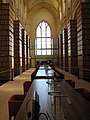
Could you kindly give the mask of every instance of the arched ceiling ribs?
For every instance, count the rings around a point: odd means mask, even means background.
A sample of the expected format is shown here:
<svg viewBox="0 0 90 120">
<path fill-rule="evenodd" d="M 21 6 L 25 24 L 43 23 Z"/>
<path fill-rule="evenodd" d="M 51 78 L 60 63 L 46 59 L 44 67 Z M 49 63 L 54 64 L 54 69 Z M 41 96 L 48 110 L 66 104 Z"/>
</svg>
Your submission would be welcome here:
<svg viewBox="0 0 90 120">
<path fill-rule="evenodd" d="M 48 10 L 56 17 L 59 15 L 58 10 L 54 9 L 56 8 L 54 7 L 49 4 L 45 2 L 41 2 L 39 3 L 32 7 L 33 8 L 28 11 L 28 15 L 30 15 L 34 13 L 39 10 L 39 9 L 44 8 Z"/>
</svg>

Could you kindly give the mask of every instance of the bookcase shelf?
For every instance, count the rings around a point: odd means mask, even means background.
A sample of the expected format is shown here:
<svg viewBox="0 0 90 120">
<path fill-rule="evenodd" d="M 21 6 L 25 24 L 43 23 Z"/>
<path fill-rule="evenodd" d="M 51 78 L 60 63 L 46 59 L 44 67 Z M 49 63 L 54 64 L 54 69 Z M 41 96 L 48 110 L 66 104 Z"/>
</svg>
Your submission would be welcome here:
<svg viewBox="0 0 90 120">
<path fill-rule="evenodd" d="M 23 27 L 20 22 L 19 20 L 15 20 L 14 23 L 14 72 L 15 76 L 20 75 L 18 74 L 22 73 L 22 31 Z"/>
<path fill-rule="evenodd" d="M 30 57 L 29 59 L 30 53 L 30 39 L 28 35 L 26 35 L 26 69 L 29 69 L 30 67 Z"/>
<path fill-rule="evenodd" d="M 60 64 L 60 68 L 63 69 L 63 38 L 62 34 L 60 34 L 59 41 L 59 49 L 61 50 L 59 50 L 60 62 L 59 60 Z"/>
<path fill-rule="evenodd" d="M 68 71 L 68 39 L 67 28 L 64 28 L 63 33 L 63 69 L 67 71 Z"/>
<path fill-rule="evenodd" d="M 14 36 L 13 29 L 14 29 L 13 27 L 13 23 L 15 16 L 15 14 L 12 8 L 9 4 L 10 3 L 0 3 L 0 64 L 1 62 L 0 67 L 0 72 L 5 71 L 1 74 L 0 75 L 0 80 L 13 80 L 14 74 L 13 75 L 14 70 L 13 72 L 14 66 L 14 59 L 13 61 L 14 56 L 14 52 L 13 48 L 14 42 L 13 44 L 14 40 Z"/>
<path fill-rule="evenodd" d="M 69 72 L 73 74 L 78 75 L 78 70 L 77 57 L 77 21 L 75 20 L 70 20 L 68 23 L 68 27 L 67 25 L 68 29 L 68 62 Z"/>
<path fill-rule="evenodd" d="M 79 76 L 83 79 L 85 79 L 90 80 L 90 5 L 89 1 L 87 4 L 87 2 L 83 2 L 78 8 L 77 15 L 77 34 L 78 50 L 78 60 L 79 72 Z"/>
<path fill-rule="evenodd" d="M 26 69 L 26 32 L 23 28 L 22 30 L 22 71 L 23 73 Z"/>
</svg>

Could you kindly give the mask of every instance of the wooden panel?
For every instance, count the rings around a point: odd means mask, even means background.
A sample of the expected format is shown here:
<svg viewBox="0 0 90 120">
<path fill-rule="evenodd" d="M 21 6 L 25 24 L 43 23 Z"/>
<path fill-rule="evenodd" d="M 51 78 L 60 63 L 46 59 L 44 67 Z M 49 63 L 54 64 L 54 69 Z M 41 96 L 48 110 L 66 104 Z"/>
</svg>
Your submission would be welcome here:
<svg viewBox="0 0 90 120">
<path fill-rule="evenodd" d="M 22 31 L 23 27 L 20 22 L 19 20 L 15 20 L 14 23 L 14 72 L 15 76 L 19 75 L 22 71 Z"/>
<path fill-rule="evenodd" d="M 0 74 L 0 79 L 5 80 L 11 80 L 13 79 L 13 75 L 14 61 L 14 48 L 13 50 L 14 46 L 14 42 L 13 29 L 13 23 L 15 16 L 15 14 L 12 8 L 9 4 L 10 3 L 1 3 L 0 6 L 0 59 L 2 59 L 1 65 L 2 64 L 0 67 L 0 71 L 5 70 L 3 71 L 7 71 L 3 73 L 3 75 Z M 7 66 L 8 63 L 8 68 Z"/>
<path fill-rule="evenodd" d="M 68 39 L 67 30 L 66 27 L 63 31 L 63 69 L 67 71 L 68 71 Z"/>
<path fill-rule="evenodd" d="M 30 68 L 30 40 L 28 35 L 26 35 L 26 69 Z"/>
<path fill-rule="evenodd" d="M 60 85 L 62 86 L 62 93 L 60 94 L 66 94 L 68 95 L 71 102 L 71 103 L 70 105 L 65 97 L 63 97 L 61 98 L 61 102 L 64 114 L 66 120 L 89 120 L 90 118 L 90 104 L 78 93 L 67 83 L 63 79 L 62 83 L 56 83 L 55 86 L 59 91 L 61 88 L 57 86 L 61 86 Z M 32 111 L 31 102 L 33 102 L 29 100 L 32 100 L 34 92 L 34 89 L 39 94 L 39 98 L 41 107 L 40 112 L 42 112 L 46 113 L 46 111 L 47 111 L 51 119 L 51 120 L 55 119 L 52 117 L 54 116 L 53 112 L 53 108 L 51 103 L 50 96 L 48 94 L 48 88 L 47 79 L 42 79 L 44 80 L 34 80 L 25 99 L 24 100 L 24 101 L 17 115 L 15 120 L 26 120 L 28 119 L 27 115 L 26 106 L 28 101 L 30 101 L 28 105 L 28 110 L 31 111 Z M 42 120 L 46 120 L 44 116 L 42 119 Z M 41 91 L 41 85 L 43 89 Z M 60 107 L 59 105 L 58 103 L 58 107 Z M 44 97 L 41 96 L 43 95 Z M 62 115 L 61 113 L 60 116 Z M 59 117 L 59 114 L 58 115 Z M 60 120 L 60 117 L 59 118 Z"/>
<path fill-rule="evenodd" d="M 60 37 L 59 41 L 60 40 L 59 44 L 60 43 L 59 47 L 60 51 L 59 50 L 60 58 L 60 68 L 63 69 L 63 42 L 62 35 L 61 33 Z"/>
<path fill-rule="evenodd" d="M 77 72 L 78 67 L 77 62 L 77 21 L 75 20 L 70 20 L 67 27 L 68 27 L 68 60 L 69 58 L 68 62 L 69 68 L 69 72 L 73 74 L 78 75 L 78 70 Z"/>
<path fill-rule="evenodd" d="M 23 73 L 26 69 L 26 32 L 23 28 L 22 30 L 22 71 Z"/>
<path fill-rule="evenodd" d="M 77 13 L 77 34 L 78 50 L 78 57 L 79 57 L 78 59 L 79 73 L 81 73 L 80 76 L 83 80 L 84 79 L 90 80 L 90 58 L 88 61 L 87 58 L 89 58 L 90 54 L 90 3 L 84 2 L 79 6 Z M 79 56 L 82 56 L 82 59 L 80 59 L 81 57 Z"/>
</svg>

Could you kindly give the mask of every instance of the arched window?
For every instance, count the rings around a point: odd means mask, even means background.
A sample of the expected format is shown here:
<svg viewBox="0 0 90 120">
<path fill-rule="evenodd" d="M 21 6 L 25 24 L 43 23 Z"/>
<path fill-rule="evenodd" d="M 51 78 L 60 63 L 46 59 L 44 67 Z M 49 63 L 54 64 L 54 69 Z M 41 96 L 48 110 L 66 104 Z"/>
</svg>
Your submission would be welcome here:
<svg viewBox="0 0 90 120">
<path fill-rule="evenodd" d="M 44 21 L 42 21 L 38 26 L 36 30 L 36 34 L 35 47 L 35 55 L 52 55 L 52 50 L 53 42 L 51 38 L 51 30 L 49 25 Z"/>
</svg>

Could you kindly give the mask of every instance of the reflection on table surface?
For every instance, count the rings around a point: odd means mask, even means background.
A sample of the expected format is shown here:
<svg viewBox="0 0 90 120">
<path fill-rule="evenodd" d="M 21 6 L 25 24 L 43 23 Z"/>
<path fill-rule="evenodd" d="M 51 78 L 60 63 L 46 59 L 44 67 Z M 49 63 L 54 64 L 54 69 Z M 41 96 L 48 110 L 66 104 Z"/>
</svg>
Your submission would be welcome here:
<svg viewBox="0 0 90 120">
<path fill-rule="evenodd" d="M 18 112 L 15 120 L 31 120 L 33 119 L 28 119 L 27 115 L 26 106 L 27 102 L 30 101 L 30 104 L 28 106 L 28 111 L 32 111 L 31 103 L 33 98 L 34 92 L 34 91 L 38 91 L 37 92 L 39 96 L 40 108 L 40 112 L 47 114 L 48 118 L 48 120 L 89 120 L 90 118 L 90 103 L 84 99 L 81 95 L 64 80 L 57 81 L 57 82 L 52 79 L 48 78 L 50 79 L 35 79 L 32 84 L 20 109 Z M 49 75 L 46 73 L 50 73 L 51 77 L 52 76 L 54 71 L 50 68 L 50 67 L 42 65 L 44 66 L 40 66 L 40 67 L 37 73 L 37 77 L 38 76 L 40 75 L 45 76 Z M 40 120 L 46 120 L 44 116 L 42 115 L 40 118 Z"/>
<path fill-rule="evenodd" d="M 54 74 L 53 75 L 54 71 L 49 65 L 41 65 L 39 68 L 38 72 L 37 72 L 36 76 L 53 76 Z"/>
</svg>

